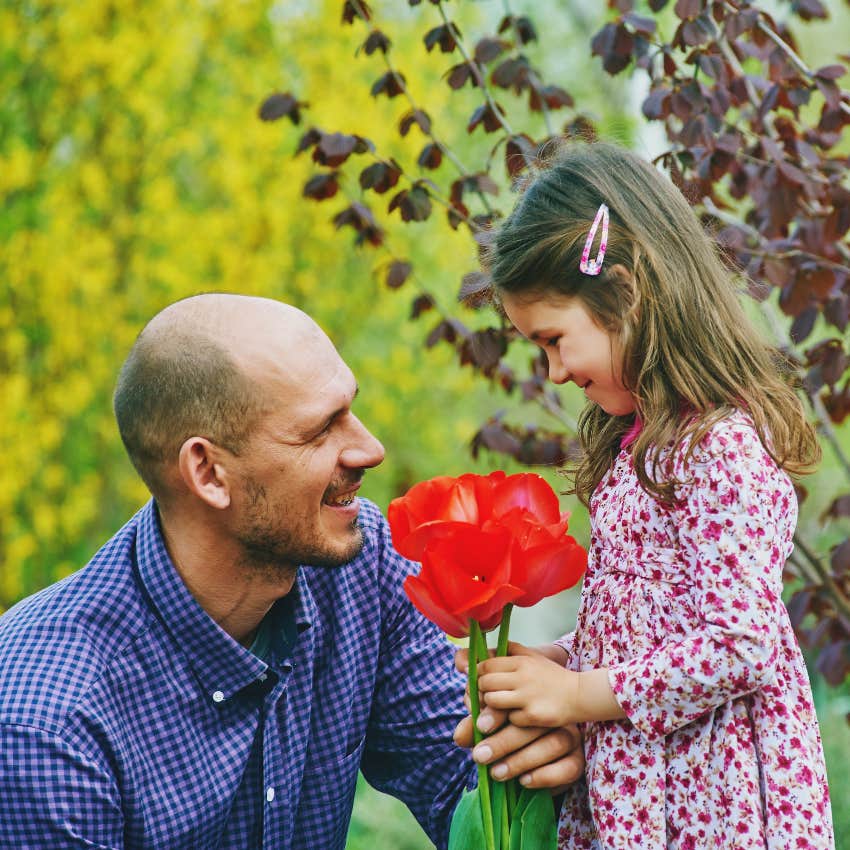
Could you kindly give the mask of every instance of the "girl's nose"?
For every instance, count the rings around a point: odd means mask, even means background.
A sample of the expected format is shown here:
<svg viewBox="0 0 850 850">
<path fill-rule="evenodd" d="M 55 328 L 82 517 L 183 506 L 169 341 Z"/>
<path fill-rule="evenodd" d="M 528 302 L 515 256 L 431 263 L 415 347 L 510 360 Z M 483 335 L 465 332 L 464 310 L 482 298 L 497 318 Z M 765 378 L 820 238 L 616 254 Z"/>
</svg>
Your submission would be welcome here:
<svg viewBox="0 0 850 850">
<path fill-rule="evenodd" d="M 548 356 L 548 377 L 551 382 L 557 384 L 564 384 L 569 378 L 569 372 L 560 357 L 556 354 Z"/>
</svg>

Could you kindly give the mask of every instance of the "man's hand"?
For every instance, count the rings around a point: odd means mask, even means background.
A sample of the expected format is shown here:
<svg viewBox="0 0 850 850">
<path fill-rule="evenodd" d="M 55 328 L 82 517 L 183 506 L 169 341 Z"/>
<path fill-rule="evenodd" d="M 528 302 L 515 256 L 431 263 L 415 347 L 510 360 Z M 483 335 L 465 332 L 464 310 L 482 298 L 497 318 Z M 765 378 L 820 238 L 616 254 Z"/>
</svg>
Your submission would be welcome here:
<svg viewBox="0 0 850 850">
<path fill-rule="evenodd" d="M 584 769 L 584 758 L 580 735 L 576 726 L 562 728 L 528 727 L 522 728 L 507 724 L 507 713 L 483 706 L 478 723 L 480 731 L 488 733 L 495 731 L 473 749 L 473 758 L 479 763 L 491 765 L 490 772 L 494 779 L 503 780 L 518 777 L 523 786 L 531 788 L 548 788 L 554 795 L 563 792 L 568 785 L 580 778 Z M 457 744 L 468 749 L 473 746 L 472 717 L 466 717 L 457 727 L 454 737 Z M 537 648 L 539 652 L 562 667 L 567 659 L 563 649 L 555 644 Z M 468 653 L 464 648 L 456 654 L 456 666 L 461 672 L 468 673 Z"/>
<path fill-rule="evenodd" d="M 582 775 L 584 767 L 584 756 L 579 732 L 576 726 L 556 729 L 528 727 L 520 728 L 506 723 L 506 713 L 487 709 L 478 719 L 489 718 L 493 728 L 498 729 L 475 747 L 472 754 L 475 762 L 491 765 L 490 773 L 493 778 L 502 781 L 518 776 L 523 787 L 548 789 L 554 794 L 561 793 Z M 472 718 L 467 716 L 458 726 L 454 734 L 454 740 L 459 746 L 470 748 L 473 744 Z"/>
</svg>

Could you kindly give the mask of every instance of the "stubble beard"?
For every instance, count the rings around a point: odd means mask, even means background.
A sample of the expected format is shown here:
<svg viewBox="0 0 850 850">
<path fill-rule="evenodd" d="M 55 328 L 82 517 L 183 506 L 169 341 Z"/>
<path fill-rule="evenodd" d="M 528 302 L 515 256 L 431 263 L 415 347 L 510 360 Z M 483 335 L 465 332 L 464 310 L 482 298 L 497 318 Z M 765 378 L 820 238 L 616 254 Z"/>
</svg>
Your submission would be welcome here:
<svg viewBox="0 0 850 850">
<path fill-rule="evenodd" d="M 281 522 L 286 513 L 284 508 L 270 504 L 265 489 L 259 482 L 250 478 L 244 483 L 247 502 L 245 523 L 237 537 L 242 547 L 245 567 L 253 572 L 266 573 L 272 578 L 291 576 L 299 565 L 329 568 L 335 568 L 350 562 L 362 549 L 364 542 L 363 534 L 356 518 L 350 523 L 351 536 L 349 544 L 343 548 L 335 547 L 308 535 L 303 529 L 288 527 Z"/>
</svg>

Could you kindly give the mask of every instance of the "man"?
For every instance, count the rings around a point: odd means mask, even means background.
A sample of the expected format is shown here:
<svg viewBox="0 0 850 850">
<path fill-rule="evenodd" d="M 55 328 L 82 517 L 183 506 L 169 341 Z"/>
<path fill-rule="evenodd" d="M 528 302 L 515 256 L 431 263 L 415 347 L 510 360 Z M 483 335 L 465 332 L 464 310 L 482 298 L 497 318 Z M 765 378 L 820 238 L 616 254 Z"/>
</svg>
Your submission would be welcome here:
<svg viewBox="0 0 850 850">
<path fill-rule="evenodd" d="M 344 848 L 358 768 L 375 787 L 402 798 L 437 845 L 444 845 L 452 810 L 473 776 L 470 756 L 452 743 L 452 732 L 463 717 L 463 679 L 453 669 L 453 650 L 441 634 L 412 608 L 400 588 L 412 565 L 393 552 L 384 520 L 374 506 L 356 497 L 364 471 L 382 462 L 384 449 L 351 411 L 358 385 L 327 337 L 306 314 L 276 301 L 211 293 L 175 303 L 156 316 L 141 333 L 122 369 L 115 395 L 115 414 L 129 456 L 154 497 L 98 552 L 84 570 L 20 603 L 0 619 L 0 848 L 234 848 Z M 575 777 L 581 756 L 563 757 L 574 745 L 567 733 L 544 736 L 507 727 L 488 740 L 492 761 L 507 765 L 509 776 L 536 767 L 535 784 L 556 785 Z M 457 733 L 461 743 L 470 744 L 468 719 Z"/>
</svg>

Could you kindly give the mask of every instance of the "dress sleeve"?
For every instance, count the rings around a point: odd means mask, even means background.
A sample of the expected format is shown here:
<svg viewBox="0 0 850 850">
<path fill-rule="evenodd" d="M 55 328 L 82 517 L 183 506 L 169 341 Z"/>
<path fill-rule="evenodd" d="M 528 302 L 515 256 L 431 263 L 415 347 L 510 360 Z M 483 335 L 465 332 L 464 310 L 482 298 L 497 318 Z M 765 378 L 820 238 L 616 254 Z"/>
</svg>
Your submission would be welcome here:
<svg viewBox="0 0 850 850">
<path fill-rule="evenodd" d="M 616 697 L 631 722 L 650 739 L 665 736 L 724 703 L 772 682 L 781 626 L 786 613 L 781 596 L 781 569 L 789 550 L 798 508 L 790 481 L 768 455 L 751 425 L 727 421 L 718 424 L 708 433 L 678 477 L 684 482 L 677 514 L 680 545 L 687 572 L 692 578 L 691 598 L 698 627 L 683 639 L 662 645 L 645 656 L 609 668 L 609 680 Z"/>
<path fill-rule="evenodd" d="M 57 735 L 24 725 L 3 722 L 0 726 L 0 847 L 34 847 L 56 850 L 117 850 L 124 847 L 124 825 L 118 789 L 112 776 L 105 767 L 79 747 Z"/>
<path fill-rule="evenodd" d="M 396 553 L 390 542 L 388 530 L 384 527 L 381 560 L 383 624 L 380 657 L 361 770 L 369 783 L 380 791 L 393 795 L 405 803 L 438 848 L 446 848 L 451 817 L 464 789 L 476 783 L 476 771 L 469 752 L 453 743 L 455 726 L 467 715 L 463 702 L 465 679 L 454 667 L 455 648 L 438 628 L 412 606 L 402 588 L 404 578 L 419 567 Z"/>
<path fill-rule="evenodd" d="M 555 640 L 554 644 L 562 648 L 566 652 L 567 656 L 565 667 L 567 669 L 579 671 L 579 661 L 576 657 L 575 652 L 575 642 L 576 632 L 574 630 Z"/>
</svg>

